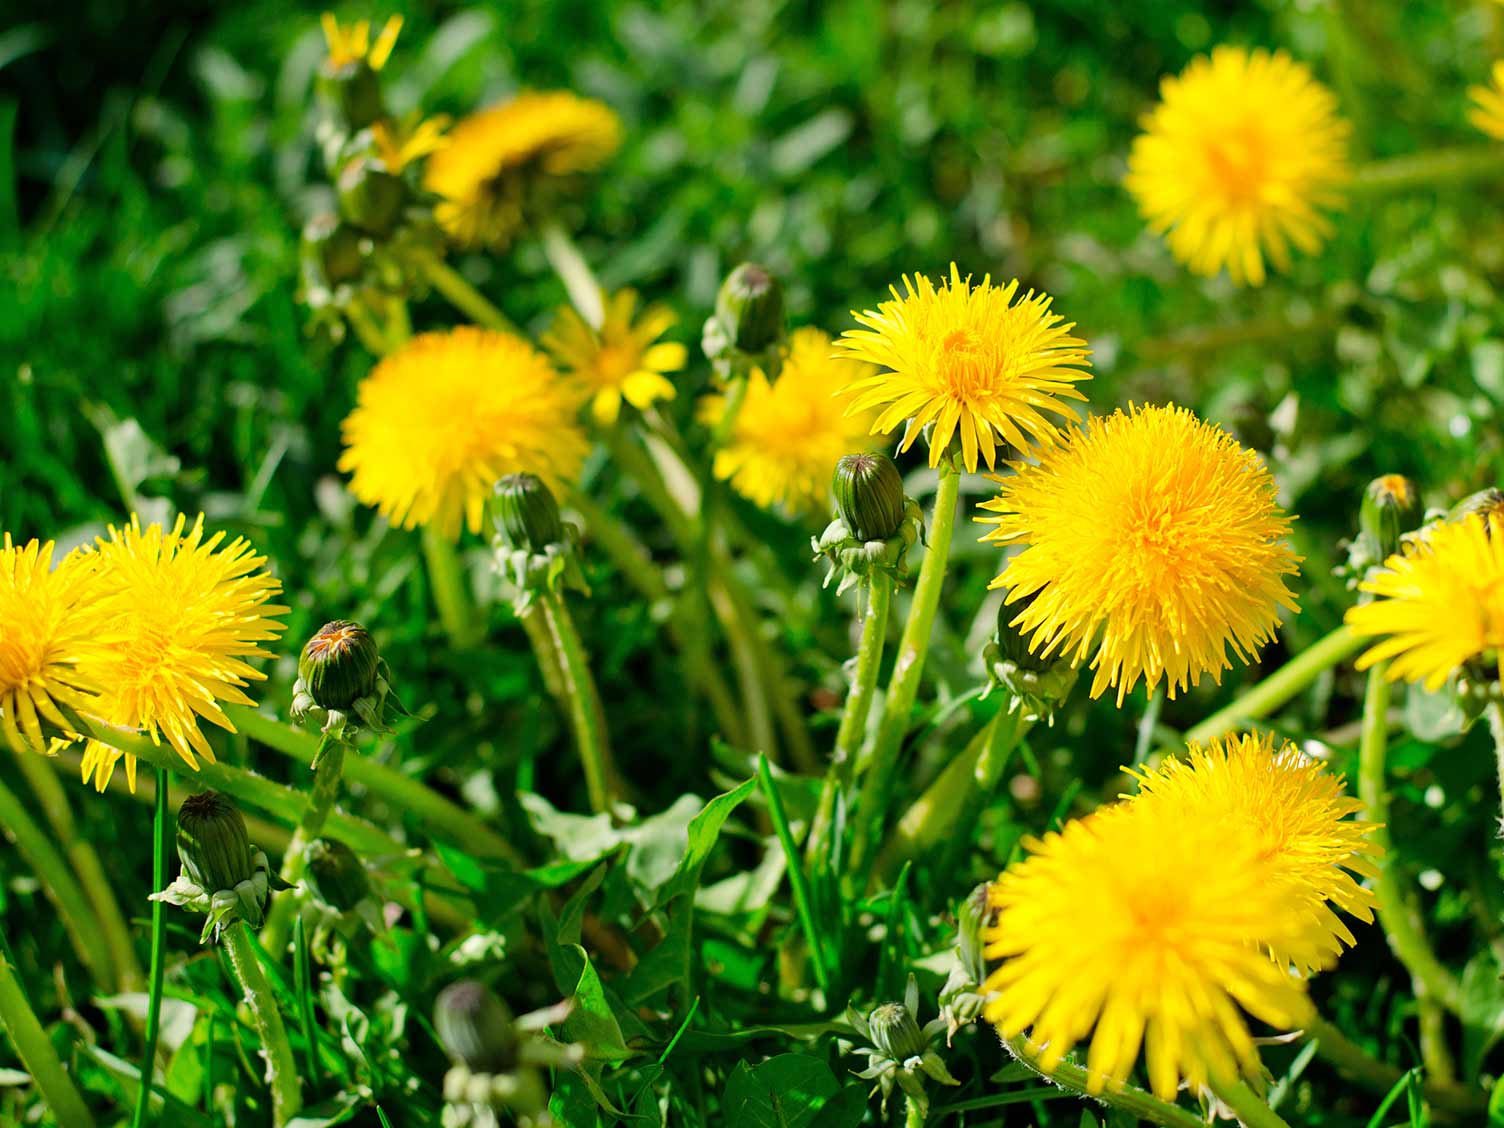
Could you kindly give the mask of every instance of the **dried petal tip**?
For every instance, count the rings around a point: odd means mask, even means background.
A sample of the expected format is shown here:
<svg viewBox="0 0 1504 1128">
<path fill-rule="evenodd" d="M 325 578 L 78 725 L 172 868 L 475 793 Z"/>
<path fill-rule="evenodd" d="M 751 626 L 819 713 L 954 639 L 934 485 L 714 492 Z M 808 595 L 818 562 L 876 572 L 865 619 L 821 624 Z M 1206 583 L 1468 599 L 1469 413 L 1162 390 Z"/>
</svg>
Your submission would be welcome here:
<svg viewBox="0 0 1504 1128">
<path fill-rule="evenodd" d="M 187 797 L 178 812 L 176 841 L 184 875 L 209 894 L 224 890 L 232 890 L 255 875 L 253 854 L 244 821 L 239 811 L 221 793 L 207 791 Z"/>
<path fill-rule="evenodd" d="M 376 694 L 380 662 L 378 648 L 364 627 L 355 622 L 336 620 L 326 624 L 309 639 L 300 656 L 298 671 L 304 688 L 315 704 L 324 710 L 350 710 L 359 699 Z"/>
<path fill-rule="evenodd" d="M 836 465 L 832 485 L 838 513 L 852 537 L 863 542 L 887 540 L 897 533 L 905 517 L 905 500 L 902 479 L 892 460 L 882 453 L 859 453 L 843 456 Z"/>
<path fill-rule="evenodd" d="M 784 300 L 781 284 L 769 270 L 757 264 L 745 262 L 738 266 L 726 277 L 717 296 L 716 313 L 732 345 L 741 352 L 756 353 L 771 346 L 782 336 L 784 325 Z"/>
<path fill-rule="evenodd" d="M 546 484 L 536 474 L 520 473 L 505 476 L 496 484 L 494 520 L 498 536 L 507 548 L 540 554 L 564 540 L 564 530 L 557 502 Z"/>
<path fill-rule="evenodd" d="M 1384 559 L 1399 549 L 1401 535 L 1412 522 L 1418 511 L 1418 494 L 1414 485 L 1409 479 L 1397 474 L 1387 474 L 1373 480 L 1365 490 L 1360 513 L 1360 523 L 1363 534 L 1368 538 L 1379 559 Z"/>
<path fill-rule="evenodd" d="M 314 841 L 308 846 L 306 879 L 309 889 L 316 899 L 335 911 L 342 913 L 353 911 L 371 892 L 370 881 L 364 865 L 347 844 L 340 841 L 322 838 Z"/>
<path fill-rule="evenodd" d="M 436 999 L 434 1021 L 441 1042 L 451 1057 L 475 1073 L 494 1074 L 511 1069 L 517 1062 L 517 1047 L 512 1014 L 487 986 L 475 980 L 461 980 L 444 989 Z"/>
</svg>

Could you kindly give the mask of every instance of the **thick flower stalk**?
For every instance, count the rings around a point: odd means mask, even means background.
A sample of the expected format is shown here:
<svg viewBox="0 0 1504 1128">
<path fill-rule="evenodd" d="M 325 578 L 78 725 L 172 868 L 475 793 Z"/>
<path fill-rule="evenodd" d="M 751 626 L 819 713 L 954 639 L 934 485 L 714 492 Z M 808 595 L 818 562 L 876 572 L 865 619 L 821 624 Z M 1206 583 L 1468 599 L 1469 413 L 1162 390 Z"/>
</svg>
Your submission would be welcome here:
<svg viewBox="0 0 1504 1128">
<path fill-rule="evenodd" d="M 921 434 L 928 433 L 929 465 L 938 467 L 956 438 L 966 472 L 975 472 L 980 461 L 993 468 L 1002 444 L 1022 450 L 1054 442 L 1062 425 L 1075 417 L 1069 402 L 1086 399 L 1075 385 L 1090 378 L 1087 343 L 1071 334 L 1075 326 L 1053 311 L 1050 296 L 1030 291 L 1020 297 L 1017 280 L 995 287 L 988 275 L 977 286 L 952 263 L 949 276 L 938 286 L 923 274 L 903 278 L 904 294 L 892 286 L 892 299 L 867 312 L 852 312 L 862 328 L 845 331 L 837 345 L 846 356 L 878 367 L 855 376 L 845 389 L 852 415 L 877 410 L 871 433 L 891 434 L 901 423 L 906 427 L 899 451 L 907 451 Z"/>
<path fill-rule="evenodd" d="M 651 305 L 636 317 L 637 295 L 633 290 L 621 290 L 605 301 L 603 322 L 598 329 L 592 327 L 571 307 L 562 308 L 542 342 L 563 373 L 582 384 L 596 423 L 609 427 L 617 421 L 623 401 L 640 411 L 675 397 L 677 389 L 668 377 L 684 367 L 688 354 L 684 344 L 658 340 L 678 320 L 675 314 L 665 306 Z"/>
<path fill-rule="evenodd" d="M 1338 207 L 1350 173 L 1347 156 L 1349 124 L 1338 115 L 1336 99 L 1304 66 L 1281 51 L 1222 46 L 1192 62 L 1182 74 L 1162 79 L 1160 103 L 1143 119 L 1144 133 L 1134 142 L 1125 183 L 1153 231 L 1165 236 L 1173 255 L 1197 274 L 1210 276 L 1226 270 L 1235 283 L 1261 285 L 1266 278 L 1266 263 L 1281 271 L 1289 269 L 1292 248 L 1313 255 L 1334 229 L 1322 211 Z"/>
<path fill-rule="evenodd" d="M 1030 650 L 1042 657 L 1063 653 L 1076 664 L 1091 660 L 1093 697 L 1116 687 L 1118 704 L 1142 677 L 1151 692 L 1163 678 L 1171 698 L 1209 673 L 1216 681 L 1229 666 L 1228 650 L 1248 662 L 1273 638 L 1281 611 L 1297 607 L 1285 578 L 1296 573 L 1298 560 L 1284 539 L 1291 526 L 1277 504 L 1275 482 L 1258 455 L 1181 407 L 1141 407 L 1094 420 L 1031 463 L 1015 463 L 1013 476 L 998 479 L 999 495 L 981 506 L 995 515 L 977 519 L 995 527 L 982 539 L 1021 548 L 991 585 L 1008 591 L 1007 604 L 1018 609 L 1010 624 L 1028 636 Z"/>
</svg>

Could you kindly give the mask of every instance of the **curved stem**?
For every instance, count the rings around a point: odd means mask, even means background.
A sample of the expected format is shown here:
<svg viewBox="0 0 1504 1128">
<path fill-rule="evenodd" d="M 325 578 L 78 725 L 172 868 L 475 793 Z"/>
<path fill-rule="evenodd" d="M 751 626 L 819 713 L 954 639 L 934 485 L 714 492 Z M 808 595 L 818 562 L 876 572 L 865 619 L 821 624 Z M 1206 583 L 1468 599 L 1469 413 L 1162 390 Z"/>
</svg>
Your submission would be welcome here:
<svg viewBox="0 0 1504 1128">
<path fill-rule="evenodd" d="M 274 1123 L 281 1128 L 302 1108 L 301 1087 L 291 1046 L 273 991 L 261 967 L 245 923 L 237 921 L 223 932 L 222 941 L 232 969 L 239 983 L 254 1026 L 262 1044 L 261 1054 L 266 1063 L 266 1081 L 272 1097 Z"/>
<path fill-rule="evenodd" d="M 478 614 L 468 588 L 464 570 L 454 546 L 433 524 L 423 526 L 421 538 L 434 600 L 444 629 L 455 649 L 466 650 L 475 648 L 485 639 L 485 625 L 483 617 Z"/>
<path fill-rule="evenodd" d="M 1416 997 L 1429 996 L 1454 1013 L 1461 1012 L 1462 992 L 1459 980 L 1438 960 L 1425 935 L 1419 912 L 1402 887 L 1390 833 L 1385 764 L 1387 737 L 1386 715 L 1391 691 L 1386 677 L 1387 663 L 1380 662 L 1370 668 L 1366 687 L 1360 744 L 1359 793 L 1366 818 L 1377 825 L 1370 839 L 1384 851 L 1378 862 L 1378 875 L 1374 880 L 1374 891 L 1381 921 L 1395 955 L 1410 973 Z"/>
<path fill-rule="evenodd" d="M 1490 701 L 1484 709 L 1495 748 L 1501 798 L 1501 809 L 1504 809 L 1504 705 L 1497 698 Z M 1500 835 L 1504 837 L 1504 817 L 1501 817 L 1498 828 Z"/>
<path fill-rule="evenodd" d="M 73 1080 L 64 1067 L 28 1000 L 23 987 L 6 956 L 7 947 L 0 943 L 0 1022 L 46 1104 L 60 1125 L 93 1128 L 95 1121 Z"/>
<path fill-rule="evenodd" d="M 1217 1096 L 1233 1113 L 1244 1128 L 1289 1128 L 1288 1124 L 1243 1082 L 1239 1080 L 1214 1084 L 1213 1088 Z"/>
<path fill-rule="evenodd" d="M 142 1128 L 146 1123 L 155 1073 L 155 1061 L 160 1031 L 161 1006 L 165 977 L 165 902 L 154 900 L 151 904 L 151 936 L 148 1003 L 144 1046 L 140 1071 L 140 1086 L 132 1121 L 133 1128 Z M 168 883 L 168 853 L 170 776 L 168 770 L 159 767 L 155 781 L 154 814 L 152 826 L 153 850 L 153 893 L 164 889 Z"/>
<path fill-rule="evenodd" d="M 1386 1094 L 1400 1081 L 1405 1071 L 1375 1058 L 1322 1017 L 1313 1013 L 1305 1021 L 1303 1035 L 1316 1043 L 1318 1055 L 1351 1080 L 1379 1094 Z M 1455 1084 L 1441 1084 L 1431 1081 L 1423 1086 L 1426 1099 L 1439 1108 L 1454 1113 L 1477 1113 L 1486 1107 L 1487 1099 L 1482 1090 Z"/>
<path fill-rule="evenodd" d="M 518 619 L 527 636 L 547 692 L 562 707 L 567 707 L 565 684 L 557 650 L 542 610 L 535 604 L 519 615 Z"/>
<path fill-rule="evenodd" d="M 603 291 L 590 267 L 566 230 L 557 221 L 550 219 L 543 224 L 540 233 L 544 254 L 551 267 L 564 285 L 571 304 L 591 328 L 598 330 L 604 321 L 604 298 Z"/>
<path fill-rule="evenodd" d="M 942 462 L 928 540 L 928 549 L 921 567 L 905 627 L 901 637 L 878 731 L 868 758 L 855 764 L 855 773 L 862 783 L 855 809 L 858 819 L 852 857 L 852 872 L 861 873 L 869 851 L 871 836 L 883 815 L 878 808 L 890 783 L 918 693 L 949 558 L 961 476 L 953 466 Z"/>
<path fill-rule="evenodd" d="M 425 253 L 420 256 L 418 261 L 426 277 L 436 290 L 458 310 L 473 320 L 476 324 L 493 330 L 521 335 L 512 321 L 458 272 L 433 253 Z"/>
<path fill-rule="evenodd" d="M 562 595 L 551 591 L 538 598 L 560 655 L 565 694 L 568 700 L 592 809 L 609 815 L 616 793 L 615 774 L 611 759 L 604 712 L 583 644 Z"/>
<path fill-rule="evenodd" d="M 1371 162 L 1356 168 L 1350 186 L 1354 195 L 1376 194 L 1449 183 L 1460 183 L 1478 179 L 1494 179 L 1504 172 L 1504 147 L 1495 143 L 1474 146 L 1439 149 Z"/>
<path fill-rule="evenodd" d="M 283 855 L 280 878 L 295 887 L 306 871 L 308 846 L 321 835 L 338 799 L 347 746 L 343 736 L 329 736 L 327 746 L 315 772 L 309 801 L 302 811 L 291 839 Z M 262 930 L 262 941 L 267 950 L 280 955 L 284 952 L 300 898 L 299 890 L 289 889 L 278 893 Z"/>
<path fill-rule="evenodd" d="M 1124 1084 L 1114 1087 L 1094 1083 L 1092 1076 L 1085 1068 L 1063 1060 L 1051 1070 L 1045 1070 L 1040 1063 L 1039 1049 L 1026 1037 L 1021 1035 L 1013 1038 L 1003 1038 L 1003 1045 L 1014 1058 L 1045 1080 L 1071 1092 L 1097 1101 L 1166 1128 L 1207 1128 L 1205 1120 L 1172 1103 L 1166 1102 L 1135 1086 Z"/>
<path fill-rule="evenodd" d="M 1364 647 L 1365 641 L 1345 625 L 1336 629 L 1224 707 L 1186 732 L 1183 737 L 1187 743 L 1202 742 L 1237 731 L 1251 721 L 1262 719 L 1295 697 L 1327 670 L 1344 662 Z"/>
</svg>

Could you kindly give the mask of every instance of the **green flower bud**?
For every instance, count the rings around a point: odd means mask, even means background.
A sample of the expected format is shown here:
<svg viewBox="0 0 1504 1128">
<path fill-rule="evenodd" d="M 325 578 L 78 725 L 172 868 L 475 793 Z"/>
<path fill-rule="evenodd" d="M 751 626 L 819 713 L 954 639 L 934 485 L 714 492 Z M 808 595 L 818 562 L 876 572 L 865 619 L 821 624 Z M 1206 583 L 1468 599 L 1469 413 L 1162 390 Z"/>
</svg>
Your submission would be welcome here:
<svg viewBox="0 0 1504 1128">
<path fill-rule="evenodd" d="M 897 533 L 905 515 L 905 498 L 901 476 L 891 459 L 883 453 L 853 453 L 842 457 L 836 465 L 832 484 L 837 510 L 850 535 L 863 542 L 886 540 Z"/>
<path fill-rule="evenodd" d="M 386 171 L 370 158 L 361 157 L 350 161 L 342 170 L 337 180 L 337 195 L 340 211 L 345 219 L 356 227 L 378 237 L 386 237 L 395 228 L 407 198 L 408 189 L 402 179 Z"/>
<path fill-rule="evenodd" d="M 517 1064 L 517 1040 L 511 1013 L 488 987 L 476 980 L 461 980 L 444 989 L 436 999 L 434 1021 L 441 1042 L 450 1056 L 473 1072 L 489 1074 L 502 1073 Z"/>
<path fill-rule="evenodd" d="M 982 883 L 975 887 L 959 908 L 957 916 L 957 952 L 960 961 L 970 975 L 972 984 L 980 984 L 986 977 L 985 942 L 983 935 L 985 928 L 992 922 L 993 910 L 990 901 L 990 884 Z"/>
<path fill-rule="evenodd" d="M 364 627 L 354 622 L 337 620 L 325 624 L 308 640 L 299 658 L 298 671 L 304 689 L 319 708 L 344 711 L 352 708 L 357 700 L 376 693 L 380 660 L 377 646 Z"/>
<path fill-rule="evenodd" d="M 1025 612 L 1037 596 L 1037 592 L 1011 603 L 1005 599 L 998 609 L 995 638 L 1001 657 L 1026 672 L 1042 673 L 1054 668 L 1058 658 L 1042 658 L 1031 650 L 1027 634 L 1019 627 L 1011 625 L 1016 618 Z"/>
<path fill-rule="evenodd" d="M 1380 560 L 1386 559 L 1399 549 L 1401 535 L 1412 522 L 1418 511 L 1418 495 L 1413 482 L 1398 474 L 1387 474 L 1373 480 L 1365 490 L 1360 513 L 1360 527 Z"/>
<path fill-rule="evenodd" d="M 363 270 L 362 236 L 354 227 L 342 222 L 333 214 L 324 214 L 313 219 L 304 228 L 300 251 L 306 270 L 311 271 L 314 277 L 332 287 L 357 279 Z"/>
<path fill-rule="evenodd" d="M 744 352 L 755 353 L 767 348 L 782 336 L 784 327 L 784 305 L 782 288 L 775 276 L 764 267 L 748 262 L 739 265 L 726 277 L 717 295 L 716 314 L 735 348 Z"/>
<path fill-rule="evenodd" d="M 234 888 L 253 877 L 255 870 L 254 859 L 245 824 L 240 812 L 222 795 L 212 790 L 188 796 L 181 805 L 177 817 L 177 847 L 184 875 L 209 894 Z"/>
<path fill-rule="evenodd" d="M 499 538 L 507 548 L 514 550 L 522 549 L 532 553 L 544 553 L 549 546 L 563 542 L 565 534 L 557 502 L 548 487 L 538 476 L 528 473 L 507 475 L 495 485 L 494 523 Z"/>
<path fill-rule="evenodd" d="M 879 1006 L 873 1011 L 868 1020 L 874 1044 L 889 1058 L 900 1063 L 914 1057 L 921 1057 L 928 1049 L 928 1040 L 923 1033 L 910 1009 L 902 1003 L 893 1002 Z"/>
<path fill-rule="evenodd" d="M 1504 491 L 1492 487 L 1476 492 L 1463 499 L 1451 510 L 1450 519 L 1454 521 L 1461 521 L 1469 514 L 1477 514 L 1491 530 L 1495 522 L 1504 521 Z"/>
<path fill-rule="evenodd" d="M 341 841 L 321 838 L 312 842 L 307 849 L 307 867 L 305 876 L 309 889 L 315 898 L 333 910 L 343 913 L 353 911 L 371 892 L 371 886 L 365 866 L 349 846 Z"/>
<path fill-rule="evenodd" d="M 317 88 L 334 110 L 347 130 L 353 132 L 367 127 L 386 116 L 379 76 L 364 59 L 356 59 L 333 67 L 326 59 L 317 76 Z"/>
</svg>

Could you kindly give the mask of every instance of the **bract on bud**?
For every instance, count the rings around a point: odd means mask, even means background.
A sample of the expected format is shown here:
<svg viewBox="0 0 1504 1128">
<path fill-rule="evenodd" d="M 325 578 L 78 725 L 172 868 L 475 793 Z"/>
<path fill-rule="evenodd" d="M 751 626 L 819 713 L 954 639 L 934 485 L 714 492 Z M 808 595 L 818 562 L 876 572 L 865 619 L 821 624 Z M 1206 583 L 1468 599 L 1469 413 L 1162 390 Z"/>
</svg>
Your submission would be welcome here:
<svg viewBox="0 0 1504 1128">
<path fill-rule="evenodd" d="M 303 687 L 316 705 L 325 710 L 350 710 L 358 699 L 376 693 L 380 661 L 377 645 L 362 625 L 351 621 L 337 620 L 326 624 L 308 640 L 299 658 L 298 671 Z"/>
<path fill-rule="evenodd" d="M 208 791 L 186 797 L 178 812 L 176 841 L 184 875 L 208 893 L 233 889 L 254 876 L 255 869 L 253 853 L 244 821 L 238 809 L 219 793 Z"/>
<path fill-rule="evenodd" d="M 891 1059 L 898 1062 L 923 1055 L 928 1046 L 928 1041 L 908 1007 L 901 1003 L 891 1002 L 875 1008 L 868 1019 L 874 1045 Z"/>
</svg>

